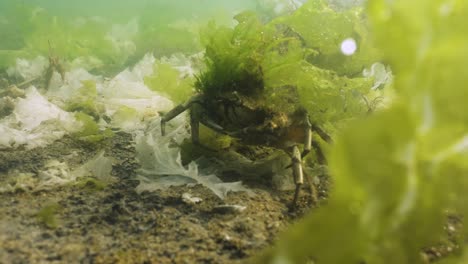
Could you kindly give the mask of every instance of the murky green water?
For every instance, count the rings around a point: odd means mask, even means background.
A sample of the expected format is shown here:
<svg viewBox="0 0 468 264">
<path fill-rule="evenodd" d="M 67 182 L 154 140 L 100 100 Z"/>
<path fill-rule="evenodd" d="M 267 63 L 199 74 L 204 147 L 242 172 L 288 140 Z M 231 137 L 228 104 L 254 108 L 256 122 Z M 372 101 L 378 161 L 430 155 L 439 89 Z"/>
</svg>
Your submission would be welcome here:
<svg viewBox="0 0 468 264">
<path fill-rule="evenodd" d="M 59 52 L 61 57 L 67 60 L 71 60 L 84 55 L 92 55 L 104 60 L 104 63 L 116 63 L 121 66 L 128 62 L 134 62 L 147 52 L 154 52 L 160 55 L 169 55 L 175 52 L 192 52 L 202 50 L 198 40 L 198 29 L 212 19 L 221 24 L 232 24 L 233 15 L 244 10 L 256 10 L 260 8 L 259 3 L 255 1 L 212 1 L 208 0 L 192 1 L 149 1 L 145 0 L 133 1 L 81 1 L 77 2 L 61 1 L 44 1 L 1 1 L 0 6 L 0 34 L 2 40 L 0 44 L 0 64 L 2 68 L 10 66 L 15 56 L 15 52 L 27 57 L 48 54 L 48 42 Z M 127 50 L 111 50 L 105 38 L 117 25 L 126 25 L 132 23 L 127 27 L 121 27 L 116 37 L 133 43 L 135 47 L 121 48 Z M 127 57 L 132 57 L 134 61 L 129 61 Z"/>
<path fill-rule="evenodd" d="M 221 263 L 242 261 L 271 246 L 278 233 L 310 209 L 314 212 L 281 239 L 276 249 L 265 255 L 264 263 L 302 263 L 313 259 L 320 263 L 415 263 L 433 261 L 464 248 L 462 233 L 466 233 L 466 177 L 466 69 L 468 40 L 466 30 L 467 4 L 460 0 L 393 0 L 134 0 L 94 0 L 72 1 L 40 0 L 0 0 L 0 263 L 88 263 Z M 329 191 L 330 178 L 334 189 Z"/>
</svg>

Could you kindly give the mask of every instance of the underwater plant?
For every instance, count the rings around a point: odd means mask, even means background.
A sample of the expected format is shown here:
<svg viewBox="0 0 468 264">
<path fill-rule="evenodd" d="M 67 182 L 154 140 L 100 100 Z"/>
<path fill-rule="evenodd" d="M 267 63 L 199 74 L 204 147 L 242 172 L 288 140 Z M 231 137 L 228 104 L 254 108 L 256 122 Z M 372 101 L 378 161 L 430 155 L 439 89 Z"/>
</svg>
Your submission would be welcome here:
<svg viewBox="0 0 468 264">
<path fill-rule="evenodd" d="M 467 4 L 460 0 L 369 0 L 366 10 L 352 3 L 350 8 L 339 6 L 337 0 L 284 1 L 294 6 L 280 14 L 273 9 L 265 10 L 264 16 L 245 11 L 235 17 L 236 25 L 232 28 L 226 21 L 209 23 L 202 31 L 200 43 L 196 38 L 200 25 L 208 17 L 189 17 L 175 21 L 171 11 L 155 17 L 155 5 L 136 19 L 125 13 L 115 24 L 101 17 L 66 18 L 19 2 L 9 15 L 0 15 L 0 89 L 21 80 L 6 80 L 8 73 L 4 69 L 17 63 L 18 68 L 29 68 L 19 79 L 38 74 L 36 69 L 46 69 L 47 59 L 36 56 L 48 54 L 51 42 L 56 52 L 70 67 L 80 65 L 97 74 L 110 75 L 132 64 L 149 50 L 159 57 L 173 52 L 194 53 L 205 47 L 204 67 L 199 75 L 185 74 L 177 64 L 147 55 L 142 62 L 110 79 L 93 76 L 87 72 L 78 78 L 79 71 L 65 72 L 69 82 L 49 90 L 46 99 L 34 88 L 26 90 L 23 98 L 12 98 L 0 123 L 0 148 L 44 146 L 68 133 L 95 148 L 114 136 L 111 128 L 135 134 L 137 157 L 141 165 L 138 192 L 149 191 L 176 184 L 173 176 L 185 178 L 176 183 L 202 183 L 222 199 L 231 191 L 246 190 L 239 182 L 225 183 L 215 175 L 215 171 L 205 171 L 191 161 L 196 150 L 182 143 L 188 136 L 185 119 L 178 120 L 167 137 L 160 137 L 159 114 L 173 106 L 167 97 L 179 104 L 195 92 L 203 95 L 203 106 L 207 106 L 213 129 L 228 134 L 217 138 L 202 129 L 198 138 L 224 151 L 241 137 L 245 144 L 280 142 L 270 139 L 283 136 L 280 129 L 296 132 L 297 138 L 286 136 L 280 139 L 301 139 L 305 146 L 303 153 L 310 150 L 309 135 L 295 126 L 315 127 L 311 148 L 324 148 L 322 155 L 327 158 L 333 185 L 327 201 L 293 226 L 279 238 L 275 247 L 253 261 L 261 263 L 426 263 L 435 260 L 424 251 L 445 239 L 447 218 L 459 220 L 463 224 L 457 235 L 452 254 L 441 263 L 468 263 L 466 239 L 468 139 L 467 134 L 468 117 L 465 105 L 467 100 L 465 64 L 468 60 Z M 80 183 L 97 190 L 104 188 L 112 167 L 112 160 L 95 159 L 82 169 L 87 175 L 105 169 L 104 179 L 85 178 Z M 60 227 L 55 215 L 61 210 L 52 205 L 38 212 L 37 220 L 50 228 Z M 391 77 L 387 63 L 395 74 L 394 88 L 396 96 L 382 108 Z M 14 185 L 0 188 L 8 191 L 23 187 L 22 179 L 35 178 L 27 173 L 12 175 Z M 289 159 L 283 164 L 272 158 L 264 165 L 282 169 L 292 163 Z M 165 0 L 158 3 L 165 9 L 171 5 L 182 8 L 186 2 Z M 239 157 L 234 165 L 223 162 L 223 169 L 244 167 Z M 40 67 L 34 67 L 19 58 L 35 59 Z M 330 134 L 334 144 L 328 144 L 318 137 Z M 250 129 L 249 125 L 260 123 L 260 132 Z M 295 166 L 302 153 L 296 147 Z M 259 167 L 254 167 L 252 175 L 260 176 Z M 190 13 L 185 8 L 179 18 Z M 180 147 L 189 149 L 181 155 Z M 156 182 L 149 176 L 159 176 Z"/>
<path fill-rule="evenodd" d="M 358 61 L 350 60 L 348 76 L 342 72 L 344 68 L 333 69 L 325 69 L 313 63 L 312 57 L 328 58 L 334 56 L 320 50 L 319 38 L 310 40 L 319 48 L 312 48 L 307 40 L 309 32 L 297 33 L 293 22 L 288 25 L 288 18 L 279 18 L 265 24 L 253 12 L 244 12 L 234 17 L 239 22 L 235 28 L 217 27 L 214 23 L 210 23 L 202 34 L 203 42 L 206 46 L 205 53 L 206 69 L 197 76 L 195 87 L 198 93 L 163 116 L 161 120 L 161 131 L 164 136 L 166 123 L 186 110 L 190 108 L 190 121 L 193 143 L 198 144 L 200 140 L 199 124 L 242 141 L 247 144 L 272 147 L 284 150 L 290 154 L 296 188 L 293 206 L 297 202 L 299 191 L 304 181 L 304 173 L 301 163 L 302 159 L 314 148 L 323 163 L 324 161 L 320 145 L 312 140 L 312 133 L 317 133 L 324 141 L 331 142 L 331 137 L 320 127 L 329 125 L 332 129 L 339 123 L 347 119 L 365 115 L 371 111 L 365 96 L 372 93 L 373 78 L 354 77 L 356 65 L 363 67 L 363 57 L 377 59 L 373 54 L 362 51 Z M 326 8 L 324 1 L 309 1 L 290 16 L 290 21 L 301 20 L 308 21 L 311 16 L 316 17 L 316 13 L 307 11 L 311 9 L 320 11 L 324 21 L 342 20 L 348 23 L 352 21 L 357 25 L 361 21 L 358 15 L 353 21 L 347 12 L 337 12 Z M 334 35 L 323 29 L 322 35 L 328 33 L 324 46 L 330 45 L 329 41 L 339 42 L 346 39 L 346 34 L 359 34 L 351 27 L 338 31 Z M 314 33 L 321 34 L 318 21 Z M 299 150 L 298 144 L 304 144 L 303 151 Z"/>
<path fill-rule="evenodd" d="M 330 9 L 324 1 L 314 1 L 306 3 L 291 15 L 277 18 L 266 24 L 262 23 L 254 13 L 245 12 L 236 16 L 238 24 L 235 28 L 216 27 L 215 23 L 210 23 L 202 33 L 202 41 L 206 46 L 205 60 L 207 69 L 200 74 L 195 85 L 197 90 L 209 96 L 214 97 L 234 91 L 247 96 L 261 95 L 263 108 L 280 110 L 286 112 L 294 112 L 299 105 L 307 109 L 313 124 L 322 125 L 336 124 L 347 119 L 366 114 L 369 110 L 365 102 L 379 96 L 379 92 L 371 90 L 373 78 L 365 78 L 358 75 L 362 70 L 378 60 L 379 56 L 375 49 L 367 49 L 368 43 L 365 20 L 361 18 L 361 9 L 340 12 Z M 356 35 L 359 45 L 363 44 L 363 48 L 353 55 L 348 57 L 335 48 L 345 39 Z M 291 86 L 298 92 L 298 99 L 290 90 Z"/>
<path fill-rule="evenodd" d="M 431 259 L 422 251 L 426 247 L 437 244 L 446 236 L 444 228 L 448 216 L 456 216 L 462 224 L 456 242 L 458 249 L 452 248 L 455 254 L 446 257 L 441 263 L 466 263 L 467 207 L 468 196 L 467 145 L 468 117 L 465 110 L 467 76 L 464 72 L 464 66 L 468 60 L 468 29 L 462 25 L 468 14 L 468 5 L 463 1 L 395 1 L 373 0 L 368 3 L 367 9 L 378 46 L 383 52 L 385 60 L 389 62 L 395 74 L 395 88 L 399 96 L 388 108 L 368 118 L 351 122 L 336 138 L 336 143 L 331 149 L 329 167 L 335 183 L 327 203 L 313 212 L 286 232 L 279 240 L 276 247 L 255 263 L 306 263 L 311 260 L 315 263 L 428 263 Z"/>
</svg>

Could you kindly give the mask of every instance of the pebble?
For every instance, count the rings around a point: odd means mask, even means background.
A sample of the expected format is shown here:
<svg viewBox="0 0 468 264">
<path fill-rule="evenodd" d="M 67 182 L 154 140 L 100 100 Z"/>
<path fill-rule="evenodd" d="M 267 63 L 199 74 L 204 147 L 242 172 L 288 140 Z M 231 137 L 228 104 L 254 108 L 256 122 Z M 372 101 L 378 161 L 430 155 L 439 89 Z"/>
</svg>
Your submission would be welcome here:
<svg viewBox="0 0 468 264">
<path fill-rule="evenodd" d="M 240 213 L 244 211 L 247 207 L 246 206 L 236 205 L 231 205 L 225 204 L 227 205 L 223 205 L 215 206 L 212 210 L 213 213 L 225 214 L 236 213 Z"/>
<path fill-rule="evenodd" d="M 187 204 L 197 204 L 202 202 L 204 200 L 201 198 L 192 196 L 191 194 L 187 193 L 183 193 L 181 197 L 183 202 Z"/>
</svg>

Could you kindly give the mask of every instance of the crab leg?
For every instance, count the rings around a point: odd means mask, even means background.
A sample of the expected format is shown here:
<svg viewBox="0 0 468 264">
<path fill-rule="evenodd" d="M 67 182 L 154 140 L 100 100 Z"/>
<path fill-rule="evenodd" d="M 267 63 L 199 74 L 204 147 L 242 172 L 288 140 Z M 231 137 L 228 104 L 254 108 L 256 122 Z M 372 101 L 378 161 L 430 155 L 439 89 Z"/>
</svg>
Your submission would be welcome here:
<svg viewBox="0 0 468 264">
<path fill-rule="evenodd" d="M 312 146 L 316 147 L 315 144 L 316 146 L 315 142 L 312 142 L 312 126 L 309 120 L 308 116 L 307 115 L 306 121 L 306 125 L 304 128 L 305 131 L 304 132 L 305 135 L 304 140 L 304 148 L 300 156 L 303 158 L 308 154 L 309 154 L 312 148 Z M 291 167 L 295 164 L 292 163 L 286 167 L 286 169 Z"/>
<path fill-rule="evenodd" d="M 313 126 L 312 124 L 312 129 L 317 132 L 317 133 L 322 139 L 328 143 L 332 143 L 332 139 L 331 138 L 323 129 L 318 126 L 314 124 Z"/>
<path fill-rule="evenodd" d="M 321 148 L 319 143 L 315 141 L 314 141 L 312 142 L 311 143 L 312 148 L 313 147 L 317 156 L 318 163 L 322 165 L 326 164 L 327 162 L 324 154 Z M 319 126 L 315 125 L 311 125 L 311 130 L 314 130 L 324 141 L 328 143 L 332 143 L 333 142 L 330 136 L 322 129 Z"/>
<path fill-rule="evenodd" d="M 296 188 L 293 203 L 293 207 L 295 207 L 297 203 L 298 200 L 301 187 L 304 181 L 304 177 L 303 170 L 301 162 L 301 153 L 297 145 L 295 145 L 292 150 L 292 166 L 294 179 L 296 186 Z"/>
<path fill-rule="evenodd" d="M 161 133 L 163 137 L 165 134 L 165 124 L 183 112 L 190 108 L 193 104 L 194 103 L 200 100 L 202 96 L 200 95 L 195 95 L 188 100 L 184 103 L 178 105 L 170 111 L 164 115 L 161 119 Z"/>
<path fill-rule="evenodd" d="M 312 143 L 312 126 L 308 117 L 307 115 L 306 120 L 305 133 L 304 144 L 304 148 L 302 153 L 301 156 L 303 158 L 311 151 Z"/>
<path fill-rule="evenodd" d="M 211 120 L 207 118 L 203 118 L 203 116 L 200 120 L 201 123 L 205 126 L 209 128 L 218 133 L 224 134 L 228 134 L 228 132 L 222 127 Z"/>
<path fill-rule="evenodd" d="M 313 143 L 312 141 L 312 146 L 314 149 L 317 156 L 317 160 L 320 165 L 326 165 L 327 163 L 325 156 L 318 142 L 314 141 Z"/>
<path fill-rule="evenodd" d="M 317 191 L 315 187 L 313 181 L 312 183 L 312 179 L 310 175 L 306 173 L 305 169 L 303 172 L 305 177 L 304 177 L 306 181 L 308 186 L 309 186 L 309 190 L 311 197 L 312 202 L 315 203 L 318 201 L 318 196 Z"/>
<path fill-rule="evenodd" d="M 196 115 L 192 113 L 190 123 L 191 127 L 192 143 L 197 144 L 199 143 L 199 123 L 203 124 L 203 125 L 212 130 L 218 133 L 224 134 L 228 134 L 227 133 L 222 127 L 215 123 L 211 120 L 206 118 L 200 118 Z"/>
<path fill-rule="evenodd" d="M 192 143 L 195 144 L 199 144 L 199 121 L 200 121 L 196 115 L 192 112 L 190 114 L 190 121 L 191 133 Z"/>
</svg>

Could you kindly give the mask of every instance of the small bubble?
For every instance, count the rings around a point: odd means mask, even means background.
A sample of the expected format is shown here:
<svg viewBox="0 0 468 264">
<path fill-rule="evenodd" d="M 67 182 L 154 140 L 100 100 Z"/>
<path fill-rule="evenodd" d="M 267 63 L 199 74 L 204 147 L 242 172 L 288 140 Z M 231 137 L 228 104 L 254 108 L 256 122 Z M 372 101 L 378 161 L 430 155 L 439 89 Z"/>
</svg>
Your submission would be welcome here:
<svg viewBox="0 0 468 264">
<path fill-rule="evenodd" d="M 349 56 L 354 54 L 357 49 L 357 45 L 355 40 L 351 38 L 346 38 L 341 44 L 341 50 L 344 55 Z"/>
</svg>

